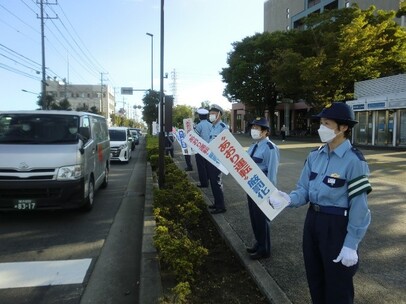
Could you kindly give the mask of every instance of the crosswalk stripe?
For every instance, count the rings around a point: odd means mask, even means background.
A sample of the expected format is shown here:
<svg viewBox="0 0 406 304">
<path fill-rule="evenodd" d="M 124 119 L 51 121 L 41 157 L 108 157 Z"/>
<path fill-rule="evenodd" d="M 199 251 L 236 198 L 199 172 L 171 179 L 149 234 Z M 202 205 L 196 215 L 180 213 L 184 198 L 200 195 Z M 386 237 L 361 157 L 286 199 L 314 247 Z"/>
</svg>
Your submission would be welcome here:
<svg viewBox="0 0 406 304">
<path fill-rule="evenodd" d="M 17 262 L 7 263 L 0 263 L 0 289 L 28 287 L 47 286 L 55 285 L 78 284 L 82 283 L 92 260 L 90 259 L 79 259 L 77 260 L 47 261 Z"/>
</svg>

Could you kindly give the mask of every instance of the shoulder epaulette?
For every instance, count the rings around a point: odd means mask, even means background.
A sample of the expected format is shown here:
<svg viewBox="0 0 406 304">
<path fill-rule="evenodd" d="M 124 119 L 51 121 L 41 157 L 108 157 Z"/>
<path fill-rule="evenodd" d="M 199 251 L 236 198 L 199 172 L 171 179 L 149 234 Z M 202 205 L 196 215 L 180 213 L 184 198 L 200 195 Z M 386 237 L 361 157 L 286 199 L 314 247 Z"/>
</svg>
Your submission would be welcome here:
<svg viewBox="0 0 406 304">
<path fill-rule="evenodd" d="M 310 151 L 313 152 L 318 151 L 322 149 L 324 146 L 325 145 L 323 145 L 319 146 L 319 147 L 312 150 Z"/>
<path fill-rule="evenodd" d="M 356 148 L 354 147 L 351 148 L 351 149 L 361 161 L 366 161 L 366 160 L 362 152 Z"/>
<path fill-rule="evenodd" d="M 274 145 L 270 142 L 267 142 L 267 144 L 270 149 L 274 149 Z"/>
<path fill-rule="evenodd" d="M 220 124 L 221 127 L 225 128 L 226 126 L 222 121 Z"/>
</svg>

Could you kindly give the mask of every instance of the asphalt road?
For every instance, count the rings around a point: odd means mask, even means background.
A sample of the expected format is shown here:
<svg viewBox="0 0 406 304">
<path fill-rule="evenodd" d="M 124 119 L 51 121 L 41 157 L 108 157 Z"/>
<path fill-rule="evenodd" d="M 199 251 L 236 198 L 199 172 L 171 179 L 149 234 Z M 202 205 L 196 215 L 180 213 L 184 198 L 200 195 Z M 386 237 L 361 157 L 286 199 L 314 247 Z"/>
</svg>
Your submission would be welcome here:
<svg viewBox="0 0 406 304">
<path fill-rule="evenodd" d="M 0 287 L 0 304 L 46 304 L 57 303 L 61 304 L 96 303 L 136 303 L 139 297 L 140 253 L 142 238 L 145 182 L 145 152 L 144 137 L 133 153 L 131 161 L 127 164 L 112 163 L 108 188 L 97 191 L 93 210 L 88 213 L 76 211 L 27 212 L 19 213 L 0 213 Z M 51 283 L 43 283 L 50 279 L 46 276 L 49 269 L 54 271 Z"/>
</svg>

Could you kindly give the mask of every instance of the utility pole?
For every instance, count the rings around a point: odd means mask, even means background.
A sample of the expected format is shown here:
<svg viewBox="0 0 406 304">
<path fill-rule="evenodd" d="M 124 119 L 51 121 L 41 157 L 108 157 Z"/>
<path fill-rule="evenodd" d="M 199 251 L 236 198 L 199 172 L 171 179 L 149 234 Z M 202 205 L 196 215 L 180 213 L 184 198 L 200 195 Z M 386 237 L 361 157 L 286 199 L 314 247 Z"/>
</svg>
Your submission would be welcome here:
<svg viewBox="0 0 406 304">
<path fill-rule="evenodd" d="M 104 81 L 103 75 L 108 73 L 101 72 L 100 74 L 101 76 L 101 80 L 100 95 L 100 99 L 99 110 L 102 115 L 104 109 L 103 102 L 103 79 Z M 108 108 L 108 104 L 107 105 L 107 109 L 109 109 Z M 109 111 L 107 110 L 107 115 Z M 108 99 L 107 100 L 108 102 Z"/>
<path fill-rule="evenodd" d="M 42 57 L 42 73 L 41 94 L 41 106 L 42 110 L 47 109 L 46 100 L 46 76 L 45 55 L 45 44 L 44 23 L 44 19 L 58 19 L 58 16 L 54 17 L 49 17 L 48 14 L 45 18 L 44 15 L 44 0 L 40 0 L 38 3 L 38 0 L 37 0 L 37 4 L 40 4 L 40 17 L 36 17 L 41 19 L 41 35 Z M 57 2 L 53 3 L 51 3 L 47 0 L 45 0 L 45 4 L 48 5 L 57 5 Z"/>
</svg>

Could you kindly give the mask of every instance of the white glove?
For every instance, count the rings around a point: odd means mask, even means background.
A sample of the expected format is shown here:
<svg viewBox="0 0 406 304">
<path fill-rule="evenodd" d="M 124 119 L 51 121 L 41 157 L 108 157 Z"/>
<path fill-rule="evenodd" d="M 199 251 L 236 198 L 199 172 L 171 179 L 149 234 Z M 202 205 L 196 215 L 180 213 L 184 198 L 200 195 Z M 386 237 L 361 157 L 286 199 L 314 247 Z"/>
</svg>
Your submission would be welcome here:
<svg viewBox="0 0 406 304">
<path fill-rule="evenodd" d="M 289 195 L 286 193 L 278 190 L 278 195 L 272 196 L 272 194 L 269 198 L 269 203 L 273 209 L 280 209 L 283 205 L 283 201 L 281 198 L 285 199 L 290 204 L 291 201 Z"/>
<path fill-rule="evenodd" d="M 342 264 L 348 267 L 350 267 L 358 263 L 358 258 L 357 251 L 353 249 L 343 246 L 338 256 L 333 262 L 337 263 L 341 261 Z"/>
</svg>

